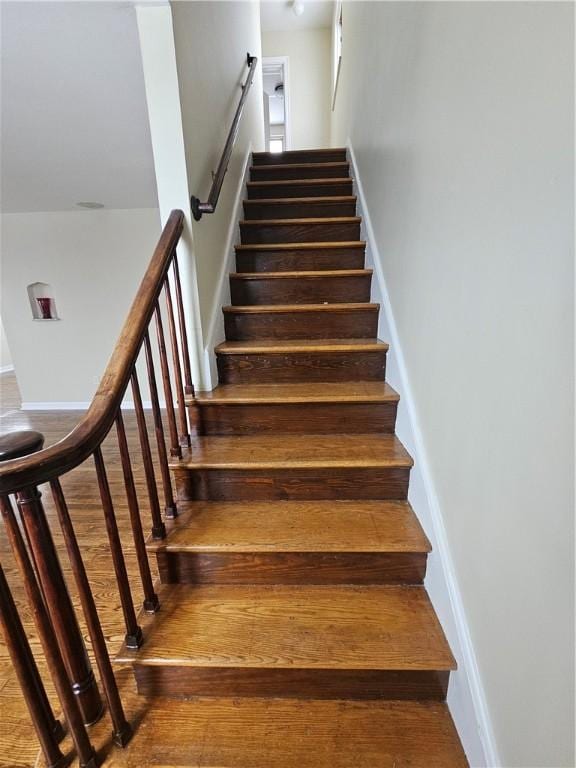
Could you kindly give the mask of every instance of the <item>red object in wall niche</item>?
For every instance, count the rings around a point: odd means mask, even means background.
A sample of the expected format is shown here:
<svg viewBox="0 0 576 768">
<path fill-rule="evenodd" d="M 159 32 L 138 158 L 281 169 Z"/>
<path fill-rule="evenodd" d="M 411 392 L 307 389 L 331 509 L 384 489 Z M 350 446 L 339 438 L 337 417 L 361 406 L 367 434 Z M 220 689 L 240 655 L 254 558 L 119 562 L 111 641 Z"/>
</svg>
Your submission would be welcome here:
<svg viewBox="0 0 576 768">
<path fill-rule="evenodd" d="M 51 310 L 51 298 L 41 297 L 43 298 L 37 298 L 38 303 L 41 311 L 42 319 L 52 319 Z"/>
</svg>

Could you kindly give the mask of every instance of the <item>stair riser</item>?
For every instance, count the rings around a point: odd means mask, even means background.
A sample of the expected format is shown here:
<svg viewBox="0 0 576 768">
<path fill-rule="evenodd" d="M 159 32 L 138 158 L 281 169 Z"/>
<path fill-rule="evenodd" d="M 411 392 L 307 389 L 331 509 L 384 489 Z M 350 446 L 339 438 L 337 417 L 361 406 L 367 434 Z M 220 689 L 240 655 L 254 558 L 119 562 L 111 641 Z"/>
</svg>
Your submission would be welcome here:
<svg viewBox="0 0 576 768">
<path fill-rule="evenodd" d="M 359 585 L 422 584 L 425 575 L 427 555 L 420 553 L 326 553 L 309 552 L 279 553 L 204 553 L 170 552 L 157 552 L 157 561 L 161 582 L 168 584 L 298 585 Z"/>
<path fill-rule="evenodd" d="M 304 179 L 347 178 L 349 174 L 349 163 L 340 163 L 331 165 L 310 165 L 307 167 L 301 167 L 291 164 L 276 168 L 271 166 L 256 166 L 251 168 L 250 175 L 251 181 L 295 180 Z"/>
<path fill-rule="evenodd" d="M 348 311 L 322 311 L 298 312 L 242 313 L 226 312 L 224 315 L 226 339 L 242 341 L 267 338 L 284 339 L 374 338 L 377 336 L 378 310 L 350 310 Z"/>
<path fill-rule="evenodd" d="M 397 402 L 387 403 L 350 403 L 328 404 L 324 403 L 248 405 L 202 405 L 200 409 L 202 427 L 204 435 L 219 435 L 280 434 L 301 434 L 305 425 L 306 434 L 340 434 L 344 423 L 347 433 L 394 433 L 397 408 Z"/>
<path fill-rule="evenodd" d="M 334 201 L 318 203 L 313 202 L 307 203 L 298 202 L 290 203 L 261 203 L 257 204 L 244 202 L 244 217 L 248 220 L 277 219 L 310 218 L 356 216 L 356 201 L 352 201 Z"/>
<path fill-rule="evenodd" d="M 284 250 L 259 252 L 255 251 L 237 251 L 236 256 L 236 266 L 237 272 L 315 271 L 323 270 L 356 269 L 364 269 L 365 259 L 364 247 L 353 249 L 335 249 L 299 250 L 290 251 Z"/>
<path fill-rule="evenodd" d="M 344 381 L 385 380 L 386 351 L 364 352 L 355 351 L 351 352 L 300 353 L 282 354 L 217 354 L 217 361 L 220 383 L 238 384 L 249 383 L 330 382 Z"/>
<path fill-rule="evenodd" d="M 356 500 L 363 499 L 406 500 L 410 470 L 406 468 L 343 468 L 308 469 L 232 470 L 177 470 L 174 474 L 179 500 L 243 501 L 248 500 L 325 500 L 329 499 Z"/>
<path fill-rule="evenodd" d="M 449 673 L 437 671 L 344 670 L 302 669 L 211 668 L 180 666 L 153 666 L 135 665 L 134 669 L 138 692 L 143 695 L 177 697 L 205 696 L 264 697 L 310 699 L 349 699 L 364 700 L 379 699 L 440 701 L 445 699 L 448 685 Z"/>
<path fill-rule="evenodd" d="M 253 185 L 247 184 L 247 195 L 249 199 L 291 198 L 306 197 L 339 196 L 349 196 L 353 194 L 353 184 L 351 179 L 331 183 L 299 184 L 290 184 L 286 185 L 278 184 L 270 184 L 265 186 Z"/>
<path fill-rule="evenodd" d="M 295 243 L 353 241 L 360 239 L 360 222 L 322 223 L 284 224 L 268 225 L 264 224 L 240 223 L 242 244 Z"/>
<path fill-rule="evenodd" d="M 306 304 L 339 303 L 359 303 L 370 302 L 371 282 L 372 276 L 369 272 L 351 276 L 301 277 L 265 278 L 230 278 L 231 300 L 232 305 Z"/>
<path fill-rule="evenodd" d="M 294 150 L 282 153 L 254 153 L 252 157 L 252 165 L 273 165 L 288 164 L 346 162 L 346 149 L 327 149 L 314 151 L 304 150 L 300 151 Z"/>
</svg>

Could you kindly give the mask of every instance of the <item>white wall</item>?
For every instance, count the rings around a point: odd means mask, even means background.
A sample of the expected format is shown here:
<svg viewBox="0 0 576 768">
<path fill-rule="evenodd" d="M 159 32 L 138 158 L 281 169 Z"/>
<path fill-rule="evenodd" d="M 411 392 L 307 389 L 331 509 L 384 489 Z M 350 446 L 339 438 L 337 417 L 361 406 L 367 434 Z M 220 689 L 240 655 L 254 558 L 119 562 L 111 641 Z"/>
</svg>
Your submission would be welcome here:
<svg viewBox="0 0 576 768">
<path fill-rule="evenodd" d="M 379 269 L 387 286 L 432 486 L 437 498 L 495 735 L 496 751 L 503 766 L 555 768 L 574 765 L 573 438 L 573 78 L 573 7 L 567 3 L 398 3 L 344 2 L 342 66 L 331 141 L 339 146 L 351 139 L 373 229 Z"/>
<path fill-rule="evenodd" d="M 0 317 L 0 372 L 10 370 L 13 366 L 11 353 L 6 336 L 3 323 Z"/>
<path fill-rule="evenodd" d="M 3 214 L 1 219 L 2 285 L 2 316 L 11 350 L 23 403 L 88 403 L 93 396 L 160 234 L 159 212 L 155 208 L 66 212 Z M 32 319 L 26 287 L 36 281 L 49 283 L 54 291 L 59 321 L 36 321 Z"/>
<path fill-rule="evenodd" d="M 331 68 L 331 33 L 329 29 L 317 28 L 286 31 L 263 31 L 262 36 L 263 55 L 267 57 L 288 56 L 290 76 L 289 90 L 290 108 L 292 123 L 291 127 L 292 149 L 320 148 L 330 146 Z"/>
<path fill-rule="evenodd" d="M 246 54 L 251 53 L 259 58 L 252 88 L 245 106 L 238 137 L 225 179 L 216 213 L 204 216 L 200 222 L 193 224 L 194 251 L 197 269 L 202 327 L 206 344 L 215 316 L 221 314 L 221 284 L 227 277 L 229 258 L 228 230 L 237 214 L 235 203 L 246 157 L 251 147 L 256 151 L 264 149 L 259 3 L 254 0 L 248 2 L 177 2 L 172 4 L 173 21 L 189 189 L 202 200 L 206 201 L 211 183 L 211 172 L 216 170 L 241 93 L 240 85 L 245 81 L 247 73 Z"/>
</svg>

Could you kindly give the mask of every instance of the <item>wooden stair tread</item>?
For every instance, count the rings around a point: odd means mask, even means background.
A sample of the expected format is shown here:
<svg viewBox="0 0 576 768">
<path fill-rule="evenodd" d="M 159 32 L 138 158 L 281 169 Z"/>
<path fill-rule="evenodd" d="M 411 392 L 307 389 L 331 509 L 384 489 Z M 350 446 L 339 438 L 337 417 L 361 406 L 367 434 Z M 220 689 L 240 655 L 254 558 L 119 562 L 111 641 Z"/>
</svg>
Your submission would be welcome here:
<svg viewBox="0 0 576 768">
<path fill-rule="evenodd" d="M 243 200 L 243 204 L 247 206 L 258 207 L 272 205 L 286 204 L 287 206 L 298 204 L 312 205 L 320 203 L 333 202 L 341 203 L 346 202 L 356 202 L 358 198 L 354 195 L 344 195 L 340 196 L 334 195 L 329 196 L 282 198 L 246 199 Z"/>
<path fill-rule="evenodd" d="M 289 168 L 292 170 L 297 169 L 321 168 L 348 167 L 349 165 L 348 161 L 342 160 L 344 161 L 312 163 L 299 163 L 289 164 Z M 261 171 L 262 169 L 271 170 L 286 169 L 287 164 L 269 164 L 265 165 L 250 165 L 250 171 L 256 170 Z"/>
<path fill-rule="evenodd" d="M 379 308 L 379 304 L 367 303 L 339 303 L 307 304 L 296 304 L 246 305 L 227 305 L 222 307 L 223 313 L 244 314 L 311 312 L 331 312 L 370 311 L 378 312 Z"/>
<path fill-rule="evenodd" d="M 257 251 L 261 252 L 283 250 L 300 250 L 339 249 L 358 248 L 364 249 L 366 245 L 366 241 L 336 241 L 334 242 L 324 241 L 318 242 L 292 243 L 238 244 L 234 247 L 236 251 Z"/>
<path fill-rule="evenodd" d="M 318 148 L 306 149 L 284 150 L 280 153 L 277 153 L 265 151 L 253 152 L 251 156 L 255 159 L 264 159 L 277 157 L 280 159 L 289 159 L 295 156 L 304 154 L 309 155 L 332 153 L 346 153 L 346 147 L 332 147 L 330 148 Z"/>
<path fill-rule="evenodd" d="M 304 352 L 308 353 L 321 352 L 386 351 L 389 347 L 387 343 L 374 339 L 352 339 L 292 340 L 262 339 L 255 341 L 229 341 L 223 342 L 216 347 L 217 354 L 286 354 L 297 352 Z"/>
<path fill-rule="evenodd" d="M 176 469 L 296 469 L 378 467 L 411 468 L 413 460 L 395 434 L 342 434 L 334 435 L 312 434 L 286 434 L 280 439 L 275 435 L 214 436 L 193 438 L 191 448 L 184 450 L 182 459 L 171 460 L 171 466 Z"/>
<path fill-rule="evenodd" d="M 357 224 L 361 222 L 361 217 L 353 216 L 344 216 L 340 217 L 301 218 L 287 219 L 261 219 L 253 220 L 249 219 L 239 221 L 240 227 L 259 227 L 301 225 L 305 226 L 319 224 L 335 224 L 352 223 Z"/>
<path fill-rule="evenodd" d="M 117 662 L 141 665 L 190 667 L 279 669 L 421 670 L 448 671 L 456 668 L 456 664 L 426 592 L 422 587 L 374 586 L 208 586 L 166 585 L 161 594 L 162 622 L 141 614 L 146 641 L 138 651 L 121 650 L 116 658 Z"/>
<path fill-rule="evenodd" d="M 196 392 L 196 401 L 200 404 L 221 404 L 225 405 L 242 404 L 324 403 L 337 402 L 398 402 L 399 396 L 391 386 L 385 382 L 374 381 L 374 382 L 352 381 L 348 382 L 297 383 L 281 384 L 235 384 L 219 385 L 210 392 Z"/>
<path fill-rule="evenodd" d="M 356 270 L 331 270 L 297 271 L 265 272 L 244 272 L 240 273 L 236 272 L 230 273 L 230 279 L 239 280 L 258 280 L 281 279 L 311 279 L 316 278 L 323 279 L 328 278 L 370 276 L 374 273 L 372 269 L 358 269 Z"/>
<path fill-rule="evenodd" d="M 253 552 L 431 552 L 430 544 L 408 503 L 396 501 L 283 501 L 279 502 L 197 502 L 181 503 L 179 516 L 169 524 L 169 537 L 161 541 L 150 539 L 147 546 L 150 551 Z"/>
<path fill-rule="evenodd" d="M 293 700 L 262 698 L 198 698 L 185 701 L 152 696 L 143 708 L 139 698 L 133 695 L 129 702 L 142 717 L 136 737 L 123 749 L 109 746 L 110 737 L 108 719 L 104 718 L 91 731 L 95 745 L 105 753 L 102 768 L 277 768 L 421 768 L 467 768 L 468 764 L 446 704 L 440 702 Z"/>
<path fill-rule="evenodd" d="M 336 177 L 293 179 L 263 180 L 254 181 L 250 179 L 247 183 L 247 187 L 269 187 L 277 185 L 293 185 L 306 184 L 315 185 L 313 184 L 322 185 L 331 184 L 335 185 L 352 182 L 350 176 L 345 176 L 341 177 Z M 343 162 L 336 165 L 347 165 L 347 162 Z M 284 166 L 264 166 L 276 168 Z"/>
</svg>

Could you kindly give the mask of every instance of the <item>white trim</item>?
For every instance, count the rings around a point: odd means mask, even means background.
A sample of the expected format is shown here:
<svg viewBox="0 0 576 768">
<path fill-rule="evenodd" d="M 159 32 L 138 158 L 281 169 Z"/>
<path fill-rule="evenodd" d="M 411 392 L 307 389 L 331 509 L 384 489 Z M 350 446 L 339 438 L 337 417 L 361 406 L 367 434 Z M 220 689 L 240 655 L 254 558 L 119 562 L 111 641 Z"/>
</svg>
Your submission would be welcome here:
<svg viewBox="0 0 576 768">
<path fill-rule="evenodd" d="M 401 395 L 397 432 L 414 456 L 415 464 L 411 474 L 410 499 L 432 542 L 433 549 L 425 584 L 459 665 L 459 670 L 451 675 L 448 703 L 461 739 L 471 765 L 476 767 L 497 768 L 501 765 L 482 683 L 448 542 L 447 535 L 418 418 L 417 411 L 394 317 L 378 248 L 351 141 L 348 138 L 347 144 L 355 186 L 367 244 L 367 266 L 373 266 L 376 279 L 373 290 L 381 295 L 372 298 L 382 305 L 381 326 L 385 327 L 385 337 L 390 343 L 386 376 Z"/>
<path fill-rule="evenodd" d="M 21 403 L 21 410 L 26 411 L 86 411 L 90 406 L 92 402 L 80 401 L 29 401 Z M 122 403 L 121 409 L 129 411 L 134 410 L 134 401 L 127 401 Z M 151 401 L 144 400 L 143 407 L 146 410 L 151 410 L 152 406 Z M 161 409 L 165 408 L 165 400 L 159 402 Z"/>
<path fill-rule="evenodd" d="M 14 371 L 14 365 L 10 364 L 11 365 L 0 366 L 0 375 Z"/>
<path fill-rule="evenodd" d="M 216 345 L 225 339 L 222 307 L 231 303 L 229 279 L 229 274 L 234 271 L 235 249 L 235 243 L 240 241 L 239 222 L 243 217 L 243 201 L 249 174 L 249 169 L 252 150 L 252 145 L 250 141 L 244 158 L 231 216 L 230 217 L 220 272 L 214 296 L 213 306 L 206 337 L 206 344 L 204 350 L 204 363 L 205 377 L 209 389 L 214 388 L 218 381 L 218 377 L 216 365 L 216 357 L 213 350 Z"/>
<path fill-rule="evenodd" d="M 263 56 L 262 61 L 262 76 L 264 76 L 264 68 L 266 64 L 279 65 L 283 67 L 284 87 L 284 127 L 284 150 L 290 150 L 292 147 L 292 126 L 290 100 L 290 69 L 288 56 L 281 56 L 267 57 Z M 268 147 L 265 148 L 268 152 Z"/>
</svg>

